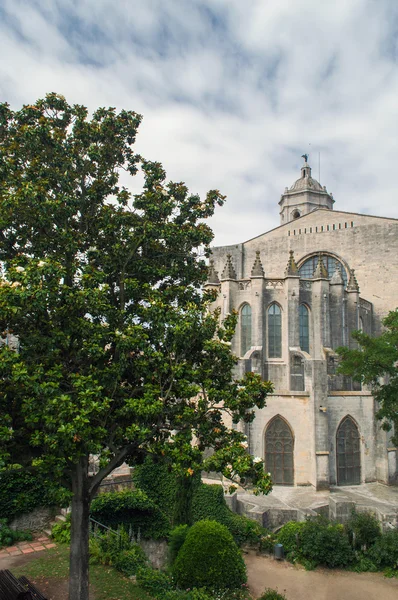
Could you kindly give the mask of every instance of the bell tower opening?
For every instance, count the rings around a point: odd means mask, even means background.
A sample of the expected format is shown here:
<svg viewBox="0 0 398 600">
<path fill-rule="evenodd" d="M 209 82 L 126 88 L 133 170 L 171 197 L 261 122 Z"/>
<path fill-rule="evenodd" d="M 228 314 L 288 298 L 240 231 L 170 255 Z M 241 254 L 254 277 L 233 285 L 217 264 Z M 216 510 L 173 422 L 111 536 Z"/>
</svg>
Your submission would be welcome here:
<svg viewBox="0 0 398 600">
<path fill-rule="evenodd" d="M 316 180 L 312 176 L 311 168 L 308 162 L 308 154 L 303 154 L 304 162 L 301 168 L 301 175 L 290 188 L 286 188 L 279 201 L 281 224 L 285 224 L 305 215 L 319 208 L 328 209 L 333 209 L 334 200 L 332 195 L 327 190 L 325 186 L 323 186 Z"/>
</svg>

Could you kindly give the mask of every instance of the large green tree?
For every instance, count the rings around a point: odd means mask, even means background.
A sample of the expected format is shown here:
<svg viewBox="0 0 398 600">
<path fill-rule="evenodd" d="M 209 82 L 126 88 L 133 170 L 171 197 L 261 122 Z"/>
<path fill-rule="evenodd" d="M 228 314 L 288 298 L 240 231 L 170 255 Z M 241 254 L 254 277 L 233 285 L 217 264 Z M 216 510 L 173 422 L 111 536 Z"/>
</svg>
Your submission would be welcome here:
<svg viewBox="0 0 398 600">
<path fill-rule="evenodd" d="M 379 405 L 377 416 L 382 422 L 383 429 L 390 430 L 393 425 L 394 430 L 392 439 L 394 444 L 398 446 L 398 308 L 394 311 L 391 311 L 383 321 L 384 329 L 380 336 L 373 337 L 359 331 L 353 333 L 353 337 L 358 343 L 358 349 L 339 348 L 337 351 L 342 359 L 339 369 L 341 373 L 352 376 L 353 378 L 370 386 Z"/>
<path fill-rule="evenodd" d="M 188 477 L 201 468 L 222 471 L 228 478 L 253 482 L 255 492 L 267 493 L 272 486 L 261 461 L 248 455 L 244 435 L 225 425 L 227 415 L 235 422 L 253 419 L 253 408 L 263 406 L 272 385 L 249 372 L 241 382 L 232 378 L 236 360 L 229 351 L 237 316 L 231 314 L 222 324 L 219 314 L 209 313 L 209 297 L 200 290 L 206 276 L 205 260 L 213 234 L 204 222 L 225 199 L 217 190 L 209 192 L 204 200 L 190 194 L 183 183 L 167 182 L 161 164 L 144 159 L 132 150 L 141 117 L 134 112 L 100 108 L 89 117 L 86 107 L 68 104 L 63 97 L 53 93 L 15 112 L 6 104 L 0 105 L 0 258 L 2 269 L 0 292 L 0 331 L 18 340 L 18 352 L 3 344 L 0 353 L 0 460 L 6 465 L 32 466 L 66 486 L 72 492 L 72 530 L 70 572 L 70 600 L 88 600 L 88 544 L 90 503 L 104 477 L 125 461 L 138 465 L 148 453 L 163 455 Z M 120 183 L 120 173 L 133 177 L 140 168 L 144 177 L 143 192 L 133 196 Z M 89 471 L 90 455 L 99 458 L 99 470 L 94 474 Z M 211 446 L 216 452 L 203 464 L 203 450 Z"/>
</svg>

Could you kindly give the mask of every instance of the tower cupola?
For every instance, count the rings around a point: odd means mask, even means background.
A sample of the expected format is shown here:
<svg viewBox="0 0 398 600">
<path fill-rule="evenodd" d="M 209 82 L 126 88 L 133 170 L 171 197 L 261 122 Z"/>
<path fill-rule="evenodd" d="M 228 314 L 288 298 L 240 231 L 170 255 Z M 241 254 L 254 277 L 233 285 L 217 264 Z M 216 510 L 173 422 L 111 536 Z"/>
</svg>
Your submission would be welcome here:
<svg viewBox="0 0 398 600">
<path fill-rule="evenodd" d="M 332 210 L 334 202 L 333 195 L 328 192 L 325 186 L 321 186 L 319 182 L 312 177 L 311 168 L 308 162 L 308 154 L 303 154 L 304 163 L 301 169 L 301 176 L 290 188 L 286 188 L 279 202 L 280 207 L 281 225 L 296 219 L 318 208 L 324 208 Z"/>
</svg>

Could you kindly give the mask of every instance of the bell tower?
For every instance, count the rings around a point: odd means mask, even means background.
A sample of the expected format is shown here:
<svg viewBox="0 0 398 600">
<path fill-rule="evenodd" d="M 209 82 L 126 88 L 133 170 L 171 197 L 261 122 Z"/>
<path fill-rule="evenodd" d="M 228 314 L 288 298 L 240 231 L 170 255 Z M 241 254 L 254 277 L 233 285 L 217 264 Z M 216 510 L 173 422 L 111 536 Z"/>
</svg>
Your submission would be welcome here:
<svg viewBox="0 0 398 600">
<path fill-rule="evenodd" d="M 318 208 L 324 208 L 332 210 L 334 202 L 333 195 L 327 191 L 326 187 L 321 185 L 318 181 L 313 178 L 311 172 L 311 168 L 308 162 L 308 155 L 303 155 L 304 160 L 304 164 L 301 169 L 301 176 L 290 188 L 286 188 L 279 201 L 281 224 L 284 224 L 294 220 Z"/>
</svg>

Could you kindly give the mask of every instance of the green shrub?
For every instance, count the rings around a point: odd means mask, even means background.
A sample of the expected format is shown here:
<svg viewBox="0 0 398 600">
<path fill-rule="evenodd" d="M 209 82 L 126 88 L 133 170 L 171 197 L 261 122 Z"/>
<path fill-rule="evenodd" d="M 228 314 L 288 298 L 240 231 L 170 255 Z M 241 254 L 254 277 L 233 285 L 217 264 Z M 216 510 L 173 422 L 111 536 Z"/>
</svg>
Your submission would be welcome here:
<svg viewBox="0 0 398 600">
<path fill-rule="evenodd" d="M 394 530 L 383 534 L 376 540 L 373 546 L 369 549 L 368 554 L 369 559 L 375 563 L 380 568 L 392 568 L 398 570 L 398 530 Z"/>
<path fill-rule="evenodd" d="M 299 552 L 300 543 L 300 539 L 299 537 L 304 528 L 306 524 L 305 522 L 298 522 L 290 521 L 284 525 L 280 530 L 277 535 L 277 542 L 283 545 L 285 555 L 287 556 L 295 552 Z"/>
<path fill-rule="evenodd" d="M 265 534 L 261 536 L 260 541 L 259 549 L 263 552 L 268 552 L 272 553 L 274 551 L 274 547 L 277 542 L 278 542 L 278 535 L 270 531 Z"/>
<path fill-rule="evenodd" d="M 0 547 L 12 546 L 17 543 L 21 541 L 28 541 L 32 540 L 32 536 L 29 531 L 21 530 L 13 530 L 8 527 L 6 519 L 0 519 Z"/>
<path fill-rule="evenodd" d="M 240 552 L 227 528 L 216 521 L 204 520 L 196 523 L 191 527 L 184 543 L 174 563 L 173 571 L 177 584 L 183 588 L 202 587 L 211 590 L 227 588 L 237 588 L 246 582 L 246 568 Z"/>
<path fill-rule="evenodd" d="M 282 594 L 281 594 L 276 590 L 270 588 L 266 588 L 264 592 L 258 599 L 259 600 L 287 600 L 286 596 Z"/>
<path fill-rule="evenodd" d="M 219 485 L 215 485 L 201 484 L 196 490 L 193 497 L 192 506 L 192 517 L 194 523 L 201 520 L 207 519 L 216 521 L 224 525 L 228 528 L 237 544 L 241 545 L 245 543 L 253 544 L 260 543 L 261 537 L 268 532 L 256 522 L 244 516 L 238 515 L 230 510 L 226 503 L 223 488 Z"/>
<path fill-rule="evenodd" d="M 125 490 L 118 492 L 111 492 L 101 494 L 94 499 L 91 504 L 90 514 L 94 519 L 107 526 L 115 529 L 120 525 L 124 525 L 128 530 L 132 529 L 136 535 L 139 529 L 142 538 L 160 539 L 167 536 L 170 530 L 170 522 L 166 515 L 160 509 L 153 500 L 149 498 L 145 492 L 141 490 Z"/>
<path fill-rule="evenodd" d="M 164 599 L 166 592 L 173 592 L 174 589 L 172 579 L 167 574 L 149 567 L 139 568 L 137 572 L 137 583 L 153 597 L 157 599 Z"/>
<path fill-rule="evenodd" d="M 356 563 L 354 565 L 352 569 L 355 572 L 376 572 L 379 570 L 375 563 L 366 556 L 361 555 L 358 559 Z"/>
<path fill-rule="evenodd" d="M 170 533 L 169 538 L 169 562 L 171 566 L 174 562 L 180 549 L 184 543 L 189 529 L 189 525 L 179 525 L 173 529 Z"/>
<path fill-rule="evenodd" d="M 351 543 L 354 548 L 360 548 L 364 547 L 368 548 L 375 543 L 375 542 L 381 535 L 381 530 L 380 525 L 373 513 L 367 512 L 359 512 L 353 511 L 348 521 L 345 526 L 345 529 Z"/>
<path fill-rule="evenodd" d="M 139 568 L 145 567 L 148 561 L 146 556 L 143 550 L 138 544 L 134 544 L 130 549 L 124 550 L 117 554 L 114 563 L 115 568 L 122 573 L 127 576 L 137 575 L 136 574 Z"/>
<path fill-rule="evenodd" d="M 21 514 L 29 513 L 39 507 L 67 506 L 70 499 L 70 495 L 65 488 L 55 486 L 53 481 L 43 477 L 33 470 L 18 468 L 19 469 L 0 470 L 0 518 L 5 518 L 9 522 Z"/>
<path fill-rule="evenodd" d="M 290 560 L 298 560 L 303 563 L 307 569 L 312 569 L 320 564 L 332 568 L 345 566 L 354 561 L 354 554 L 347 535 L 342 525 L 330 523 L 327 519 L 319 517 L 318 518 L 299 523 L 293 522 L 289 522 L 282 527 L 278 535 L 278 542 L 283 544 L 285 553 Z"/>
<path fill-rule="evenodd" d="M 135 546 L 125 528 L 119 525 L 116 531 L 108 530 L 104 532 L 97 529 L 91 534 L 89 550 L 91 562 L 107 565 L 114 565 L 119 555 L 124 551 L 129 550 Z"/>
<path fill-rule="evenodd" d="M 354 554 L 346 534 L 342 525 L 329 523 L 326 519 L 318 518 L 318 519 L 306 521 L 300 536 L 300 546 L 299 551 L 303 557 L 311 561 L 315 565 L 320 564 L 332 568 L 345 566 L 351 563 L 354 559 Z"/>
<path fill-rule="evenodd" d="M 71 534 L 71 515 L 70 513 L 66 516 L 66 520 L 55 523 L 52 527 L 51 532 L 51 536 L 57 543 L 70 544 Z"/>
</svg>

